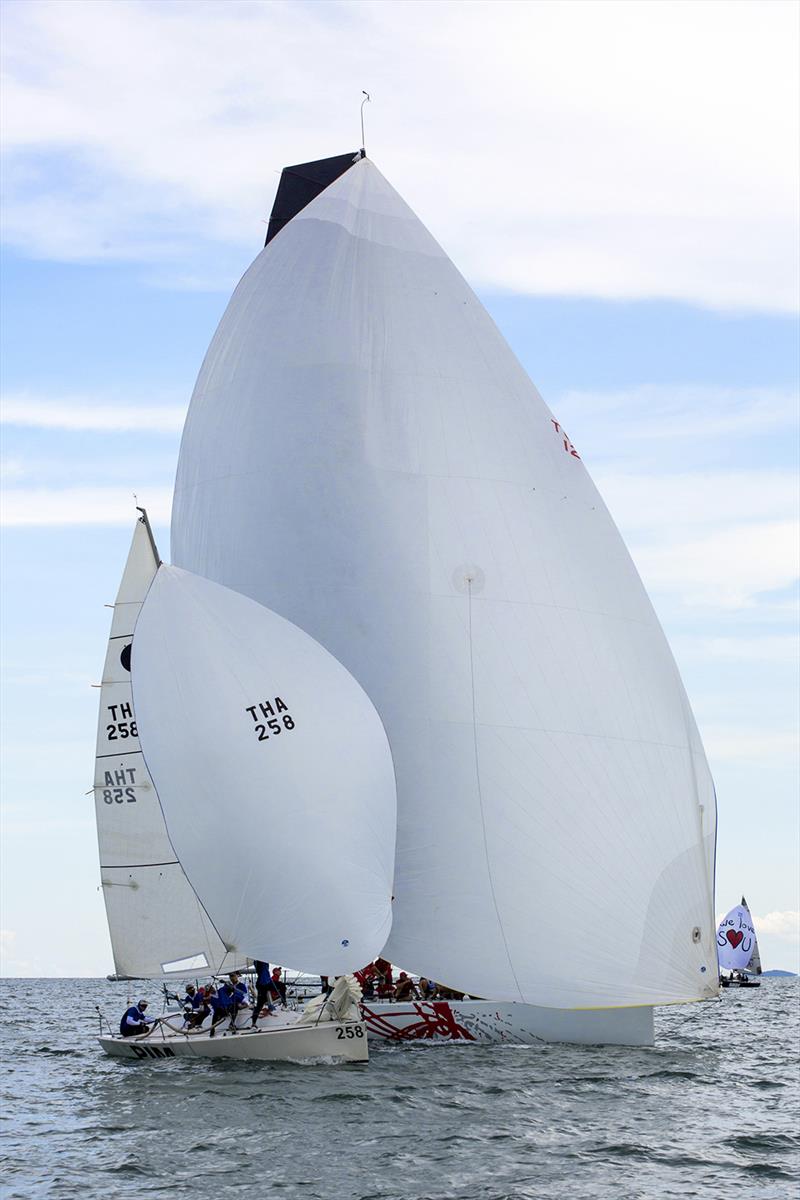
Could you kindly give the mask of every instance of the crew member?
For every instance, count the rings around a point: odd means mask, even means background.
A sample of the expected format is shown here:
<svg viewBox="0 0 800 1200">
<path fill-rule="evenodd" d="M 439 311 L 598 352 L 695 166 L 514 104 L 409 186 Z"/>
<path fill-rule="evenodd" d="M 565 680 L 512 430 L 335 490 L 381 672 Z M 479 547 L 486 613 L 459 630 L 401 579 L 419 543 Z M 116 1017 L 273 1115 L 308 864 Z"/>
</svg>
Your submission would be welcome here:
<svg viewBox="0 0 800 1200">
<path fill-rule="evenodd" d="M 211 1029 L 213 1033 L 217 1024 L 230 1015 L 231 1009 L 231 1003 L 227 996 L 222 996 L 222 987 L 218 990 L 212 985 L 205 987 L 205 1001 L 212 1014 L 212 1018 Z"/>
<path fill-rule="evenodd" d="M 197 988 L 192 984 L 188 983 L 185 988 L 185 993 L 181 1001 L 185 1017 L 190 1016 L 198 1004 Z"/>
<path fill-rule="evenodd" d="M 375 984 L 376 970 L 374 964 L 370 963 L 359 971 L 354 972 L 355 977 L 362 989 L 362 998 L 366 1000 L 370 1000 L 374 999 L 375 993 Z"/>
<path fill-rule="evenodd" d="M 149 1019 L 144 1015 L 149 1003 L 144 999 L 140 999 L 138 1003 L 129 1007 L 124 1014 L 120 1022 L 120 1034 L 124 1037 L 136 1036 L 146 1032 L 153 1019 Z"/>
<path fill-rule="evenodd" d="M 234 985 L 235 1004 L 237 1011 L 243 1008 L 249 1008 L 250 1004 L 248 987 L 247 983 L 236 974 L 231 976 L 231 980 Z"/>
<path fill-rule="evenodd" d="M 413 981 L 406 972 L 400 972 L 394 994 L 396 1000 L 400 1001 L 409 1000 L 412 996 L 419 999 L 419 992 Z"/>
<path fill-rule="evenodd" d="M 377 993 L 379 998 L 391 998 L 394 993 L 392 970 L 391 962 L 383 958 L 376 958 L 374 962 L 378 981 L 377 986 Z"/>
<path fill-rule="evenodd" d="M 286 1004 L 286 984 L 282 979 L 282 969 L 279 967 L 274 967 L 271 973 L 272 987 L 284 1008 Z"/>
<path fill-rule="evenodd" d="M 269 963 L 258 960 L 254 960 L 254 967 L 256 974 L 256 1001 L 253 1008 L 252 1025 L 255 1026 L 262 1009 L 266 1006 L 271 1015 L 275 1010 L 270 998 L 275 993 Z"/>
</svg>

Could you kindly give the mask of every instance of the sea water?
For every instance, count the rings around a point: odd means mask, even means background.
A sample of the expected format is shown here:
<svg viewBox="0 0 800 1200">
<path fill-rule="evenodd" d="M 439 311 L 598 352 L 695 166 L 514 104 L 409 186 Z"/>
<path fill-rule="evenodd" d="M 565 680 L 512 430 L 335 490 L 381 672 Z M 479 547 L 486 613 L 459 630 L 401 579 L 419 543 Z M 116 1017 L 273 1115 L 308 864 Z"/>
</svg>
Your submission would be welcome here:
<svg viewBox="0 0 800 1200">
<path fill-rule="evenodd" d="M 367 1065 L 254 1064 L 188 1059 L 130 1062 L 105 1057 L 97 1043 L 97 1004 L 116 1025 L 128 999 L 128 985 L 83 979 L 4 981 L 0 1017 L 6 1066 L 3 1080 L 4 1200 L 141 1198 L 357 1200 L 632 1200 L 726 1196 L 783 1200 L 798 1195 L 798 980 L 765 980 L 760 990 L 727 990 L 719 1001 L 657 1010 L 655 1048 L 641 1049 L 539 1045 L 531 1047 L 373 1044 Z M 151 1013 L 160 1009 L 157 985 L 132 984 L 151 1000 Z"/>
</svg>

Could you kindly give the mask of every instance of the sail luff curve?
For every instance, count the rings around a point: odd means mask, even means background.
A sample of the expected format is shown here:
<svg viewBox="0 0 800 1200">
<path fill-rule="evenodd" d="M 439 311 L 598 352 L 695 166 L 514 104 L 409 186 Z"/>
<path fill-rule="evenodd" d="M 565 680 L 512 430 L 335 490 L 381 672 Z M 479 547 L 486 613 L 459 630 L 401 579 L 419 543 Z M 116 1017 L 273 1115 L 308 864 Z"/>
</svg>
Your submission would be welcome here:
<svg viewBox="0 0 800 1200">
<path fill-rule="evenodd" d="M 142 756 L 132 697 L 130 669 L 133 634 L 139 611 L 158 569 L 159 558 L 145 513 L 136 522 L 127 562 L 117 594 L 101 685 L 94 786 L 101 878 L 116 975 L 142 978 L 176 976 L 195 970 L 235 967 L 185 876 L 168 837 L 155 788 Z"/>
<path fill-rule="evenodd" d="M 368 159 L 359 160 L 291 219 L 245 273 L 212 340 L 193 395 L 181 445 L 172 518 L 173 559 L 179 565 L 250 596 L 294 622 L 333 653 L 369 694 L 387 730 L 398 777 L 398 827 L 393 928 L 385 953 L 403 965 L 470 993 L 557 1007 L 607 1007 L 698 999 L 715 992 L 717 980 L 711 888 L 716 809 L 708 765 L 674 660 L 627 550 L 568 435 L 550 412 L 477 298 L 430 234 Z"/>
</svg>

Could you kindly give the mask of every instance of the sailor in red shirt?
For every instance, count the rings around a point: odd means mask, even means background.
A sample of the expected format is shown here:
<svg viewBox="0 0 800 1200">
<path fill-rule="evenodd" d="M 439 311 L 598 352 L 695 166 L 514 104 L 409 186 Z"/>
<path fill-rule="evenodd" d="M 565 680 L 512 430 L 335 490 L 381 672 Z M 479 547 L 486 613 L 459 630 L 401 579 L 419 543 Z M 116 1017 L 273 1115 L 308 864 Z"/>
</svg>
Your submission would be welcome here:
<svg viewBox="0 0 800 1200">
<path fill-rule="evenodd" d="M 378 978 L 377 993 L 379 998 L 390 998 L 394 993 L 392 970 L 391 963 L 382 958 L 376 958 L 373 963 Z"/>
<path fill-rule="evenodd" d="M 406 972 L 400 972 L 397 983 L 394 990 L 395 999 L 399 1001 L 404 1001 L 412 998 L 419 998 L 419 992 L 414 982 Z"/>
</svg>

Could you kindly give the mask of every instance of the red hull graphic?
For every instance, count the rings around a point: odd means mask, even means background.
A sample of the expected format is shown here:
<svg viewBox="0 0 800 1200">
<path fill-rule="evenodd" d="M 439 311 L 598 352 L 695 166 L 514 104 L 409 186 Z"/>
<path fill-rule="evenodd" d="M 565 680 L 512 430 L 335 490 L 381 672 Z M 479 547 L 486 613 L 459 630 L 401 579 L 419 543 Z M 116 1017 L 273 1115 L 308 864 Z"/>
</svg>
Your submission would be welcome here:
<svg viewBox="0 0 800 1200">
<path fill-rule="evenodd" d="M 367 1005 L 362 1004 L 361 1008 L 367 1031 L 391 1040 L 404 1040 L 435 1039 L 476 1041 L 474 1035 L 458 1022 L 449 1004 L 445 1002 L 413 1002 L 409 1008 L 398 1005 L 392 1016 L 405 1021 L 410 1017 L 417 1017 L 413 1022 L 396 1025 L 386 1014 L 371 1011 Z"/>
</svg>

